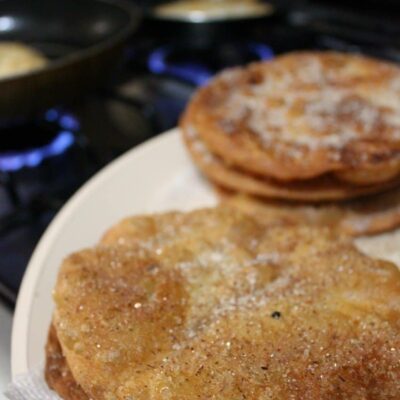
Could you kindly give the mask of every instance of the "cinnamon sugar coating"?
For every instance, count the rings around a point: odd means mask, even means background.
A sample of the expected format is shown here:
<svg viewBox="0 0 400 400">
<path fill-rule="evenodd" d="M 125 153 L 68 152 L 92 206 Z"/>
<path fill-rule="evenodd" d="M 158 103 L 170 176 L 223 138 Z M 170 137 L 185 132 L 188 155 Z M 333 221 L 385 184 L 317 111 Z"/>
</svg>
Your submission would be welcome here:
<svg viewBox="0 0 400 400">
<path fill-rule="evenodd" d="M 327 229 L 313 229 L 301 227 L 269 227 L 227 206 L 184 213 L 172 213 L 128 218 L 110 229 L 97 247 L 76 253 L 66 259 L 61 268 L 54 294 L 56 305 L 54 324 L 66 362 L 75 380 L 89 399 L 148 400 L 240 399 L 255 400 L 327 400 L 352 399 L 394 400 L 400 398 L 400 272 L 390 263 L 374 260 L 359 253 L 348 240 Z"/>
</svg>

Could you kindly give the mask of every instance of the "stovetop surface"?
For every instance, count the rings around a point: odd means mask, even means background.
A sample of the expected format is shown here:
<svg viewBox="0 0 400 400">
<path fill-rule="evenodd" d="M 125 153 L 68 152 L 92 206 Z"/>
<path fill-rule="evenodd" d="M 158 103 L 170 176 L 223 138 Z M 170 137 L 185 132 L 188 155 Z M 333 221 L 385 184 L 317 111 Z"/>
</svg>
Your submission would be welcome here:
<svg viewBox="0 0 400 400">
<path fill-rule="evenodd" d="M 395 61 L 400 61 L 400 41 L 393 32 L 400 29 L 395 26 L 383 25 L 378 21 L 372 25 L 373 16 L 362 19 L 337 11 L 335 16 L 326 8 L 313 8 L 308 10 L 299 8 L 283 18 L 255 24 L 243 37 L 232 35 L 232 39 L 225 38 L 221 41 L 211 41 L 209 47 L 192 47 L 173 39 L 157 34 L 144 26 L 126 47 L 125 64 L 112 85 L 91 94 L 77 104 L 51 109 L 33 121 L 16 121 L 0 125 L 0 297 L 10 304 L 14 303 L 23 274 L 30 256 L 40 237 L 56 213 L 73 193 L 98 170 L 122 153 L 153 136 L 175 126 L 182 110 L 196 87 L 204 82 L 217 71 L 223 68 L 255 60 L 271 58 L 276 54 L 296 49 L 330 49 L 362 52 Z"/>
</svg>

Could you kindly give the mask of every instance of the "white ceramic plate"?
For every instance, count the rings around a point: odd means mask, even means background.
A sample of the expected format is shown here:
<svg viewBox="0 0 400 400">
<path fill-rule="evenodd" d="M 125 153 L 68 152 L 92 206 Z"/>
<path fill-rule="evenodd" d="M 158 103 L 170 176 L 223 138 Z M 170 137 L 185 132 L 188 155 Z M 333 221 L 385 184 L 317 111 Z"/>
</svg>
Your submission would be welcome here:
<svg viewBox="0 0 400 400">
<path fill-rule="evenodd" d="M 17 302 L 12 335 L 12 373 L 14 377 L 31 369 L 40 364 L 44 358 L 44 346 L 53 307 L 51 294 L 61 260 L 69 253 L 87 246 L 93 245 L 107 228 L 125 216 L 133 214 L 176 209 L 185 210 L 215 204 L 216 197 L 211 187 L 198 173 L 185 150 L 179 136 L 179 131 L 175 129 L 145 143 L 130 151 L 103 169 L 79 190 L 67 203 L 52 222 L 40 241 L 31 259 L 24 277 Z M 357 242 L 362 249 L 372 254 L 399 261 L 400 237 L 399 231 L 373 238 L 362 239 Z"/>
<path fill-rule="evenodd" d="M 24 277 L 18 298 L 14 320 L 12 336 L 12 373 L 14 377 L 18 374 L 26 372 L 41 363 L 44 358 L 44 346 L 53 307 L 51 295 L 61 260 L 70 252 L 95 243 L 105 229 L 125 216 L 133 214 L 174 209 L 188 209 L 214 204 L 216 199 L 212 190 L 195 169 L 182 144 L 177 130 L 173 130 L 157 137 L 137 147 L 110 164 L 91 179 L 69 200 L 53 221 L 41 239 L 30 261 Z"/>
</svg>

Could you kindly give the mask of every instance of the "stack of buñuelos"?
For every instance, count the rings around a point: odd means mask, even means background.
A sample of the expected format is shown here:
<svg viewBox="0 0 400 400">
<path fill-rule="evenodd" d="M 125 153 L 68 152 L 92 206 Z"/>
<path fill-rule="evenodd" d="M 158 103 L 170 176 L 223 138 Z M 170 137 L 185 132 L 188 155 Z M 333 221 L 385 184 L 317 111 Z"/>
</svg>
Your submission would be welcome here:
<svg viewBox="0 0 400 400">
<path fill-rule="evenodd" d="M 259 213 L 261 206 L 270 214 L 282 214 L 280 204 L 286 211 L 285 218 L 316 225 L 327 225 L 327 216 L 334 207 L 337 217 L 329 223 L 353 235 L 374 233 L 393 228 L 400 223 L 400 68 L 393 64 L 363 56 L 333 52 L 309 52 L 282 54 L 271 61 L 254 63 L 247 66 L 225 70 L 193 96 L 181 120 L 183 137 L 195 163 L 210 180 L 219 186 L 229 190 L 228 200 L 242 205 L 245 198 L 246 209 Z M 246 194 L 238 202 L 236 193 Z"/>
</svg>

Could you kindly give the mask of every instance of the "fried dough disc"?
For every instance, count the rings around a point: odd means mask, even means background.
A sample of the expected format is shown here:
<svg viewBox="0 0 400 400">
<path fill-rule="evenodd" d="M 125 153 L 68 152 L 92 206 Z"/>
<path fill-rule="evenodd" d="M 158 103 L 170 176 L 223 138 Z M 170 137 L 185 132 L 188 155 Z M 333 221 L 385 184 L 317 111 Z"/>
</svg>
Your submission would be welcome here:
<svg viewBox="0 0 400 400">
<path fill-rule="evenodd" d="M 270 225 L 275 224 L 302 224 L 314 226 L 326 226 L 338 229 L 342 232 L 354 236 L 371 235 L 394 229 L 400 225 L 400 188 L 395 188 L 380 194 L 370 196 L 357 200 L 353 200 L 336 203 L 312 204 L 297 204 L 281 201 L 267 200 L 251 196 L 223 191 L 221 195 L 223 204 L 227 204 L 236 208 L 257 218 L 261 218 Z"/>
<path fill-rule="evenodd" d="M 48 61 L 43 54 L 42 54 L 36 49 L 30 46 L 17 42 L 0 42 L 0 79 L 11 77 L 33 71 L 44 67 Z"/>
<path fill-rule="evenodd" d="M 184 140 L 191 155 L 195 163 L 206 176 L 215 183 L 227 189 L 246 193 L 267 198 L 275 198 L 289 200 L 316 202 L 354 198 L 367 194 L 381 192 L 388 188 L 399 185 L 399 179 L 379 184 L 367 186 L 357 186 L 348 184 L 339 181 L 331 176 L 326 176 L 309 180 L 283 183 L 266 178 L 261 178 L 228 166 L 219 158 L 211 153 L 198 135 L 196 129 L 186 120 L 182 120 L 182 132 Z"/>
<path fill-rule="evenodd" d="M 194 211 L 186 214 L 177 213 L 129 218 L 112 228 L 104 237 L 102 246 L 76 253 L 64 261 L 55 290 L 56 307 L 54 321 L 64 355 L 76 381 L 91 399 L 175 400 L 214 399 L 332 400 L 353 399 L 396 400 L 400 394 L 400 273 L 393 264 L 372 259 L 359 253 L 348 240 L 327 229 L 313 229 L 288 227 L 268 229 L 251 218 L 227 207 Z"/>
<path fill-rule="evenodd" d="M 355 184 L 368 185 L 389 181 L 400 174 L 400 68 L 395 65 L 362 56 L 330 52 L 296 52 L 278 57 L 271 61 L 254 63 L 245 67 L 226 70 L 197 92 L 189 104 L 185 115 L 198 131 L 208 148 L 226 162 L 246 171 L 281 180 L 309 179 L 329 172 L 335 173 L 341 180 Z"/>
</svg>

